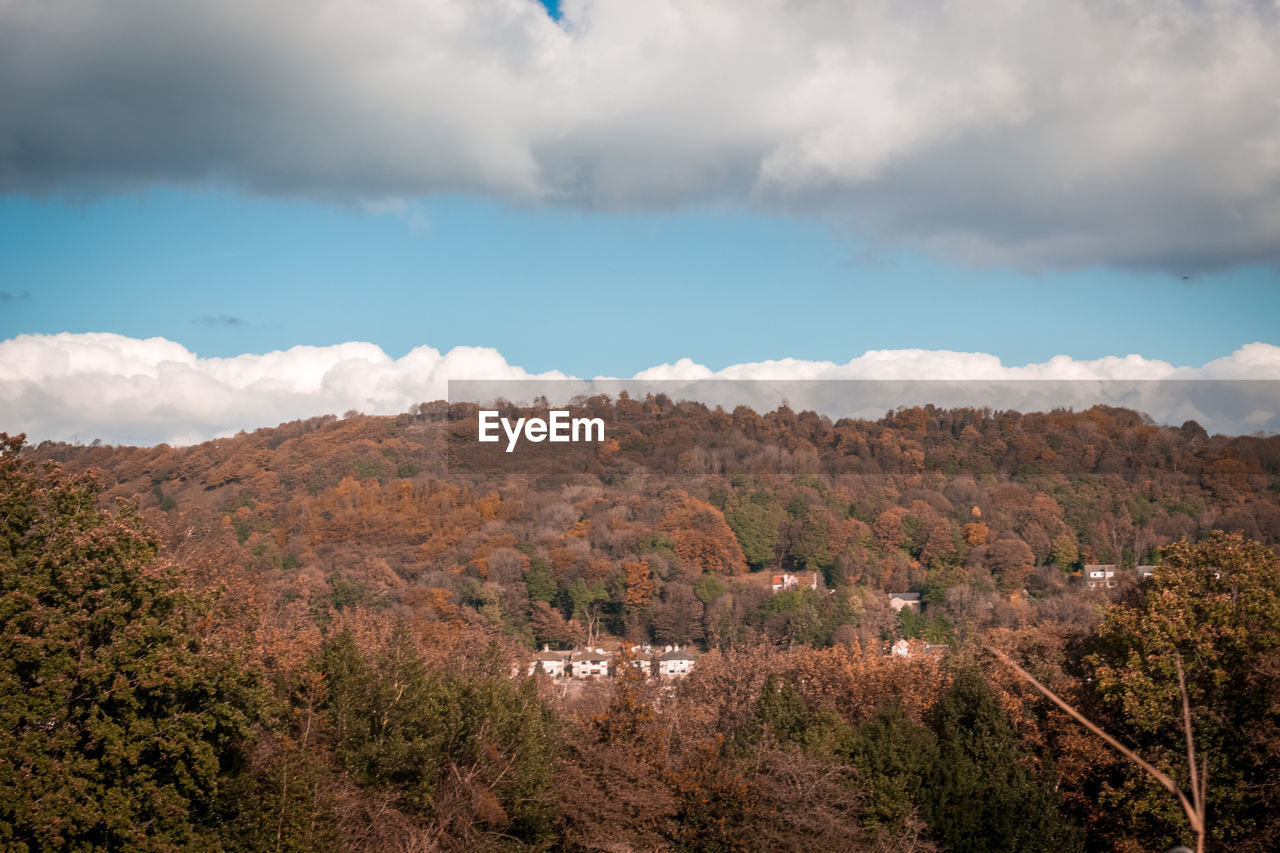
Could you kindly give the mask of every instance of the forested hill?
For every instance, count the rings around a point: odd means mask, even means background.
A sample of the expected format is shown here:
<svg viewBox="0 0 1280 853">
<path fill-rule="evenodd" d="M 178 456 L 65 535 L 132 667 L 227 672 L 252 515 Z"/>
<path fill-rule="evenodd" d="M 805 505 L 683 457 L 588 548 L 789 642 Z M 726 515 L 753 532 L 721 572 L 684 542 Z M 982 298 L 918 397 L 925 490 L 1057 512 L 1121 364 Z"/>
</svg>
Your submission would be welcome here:
<svg viewBox="0 0 1280 853">
<path fill-rule="evenodd" d="M 610 439 L 573 475 L 554 470 L 477 473 L 446 465 L 446 436 L 474 425 L 474 407 L 430 403 L 395 417 L 321 417 L 185 448 L 78 447 L 44 442 L 28 454 L 98 471 L 109 497 L 140 497 L 144 513 L 169 536 L 214 535 L 282 605 L 315 615 L 332 606 L 422 604 L 489 624 L 527 643 L 565 643 L 586 625 L 640 640 L 720 644 L 764 634 L 824 644 L 850 615 L 841 611 L 801 620 L 768 612 L 758 572 L 773 570 L 820 572 L 827 587 L 920 592 L 953 622 L 1009 606 L 1009 594 L 1029 590 L 1033 599 L 1051 599 L 1087 563 L 1153 563 L 1164 545 L 1218 527 L 1272 545 L 1280 541 L 1280 437 L 1212 437 L 1192 421 L 1179 428 L 1153 426 L 1135 411 L 1111 408 L 1037 414 L 925 408 L 900 409 L 875 422 L 831 419 L 784 408 L 762 415 L 742 407 L 730 413 L 659 397 L 644 400 L 591 398 L 575 409 L 606 420 Z"/>
<path fill-rule="evenodd" d="M 872 853 L 1149 851 L 1197 841 L 1172 794 L 1048 702 L 990 651 L 1003 652 L 1182 786 L 1190 789 L 1181 687 L 1204 768 L 1208 851 L 1269 852 L 1280 829 L 1280 558 L 1280 438 L 1209 436 L 1194 423 L 1163 429 L 1121 409 L 1031 414 L 906 409 L 875 422 L 831 421 L 809 413 L 718 411 L 661 399 L 588 400 L 575 408 L 610 424 L 606 442 L 508 469 L 448 463 L 459 438 L 475 435 L 476 407 L 426 404 L 397 417 L 323 417 L 186 448 L 30 447 L 0 433 L 0 839 L 8 849 L 323 851 L 845 850 Z M 623 665 L 602 681 L 531 673 L 534 646 L 610 645 L 626 661 L 622 641 L 689 645 L 697 664 L 682 678 L 645 677 Z M 1084 566 L 1113 562 L 1119 587 L 1089 590 Z M 887 592 L 919 592 L 923 608 L 893 611 Z M 792 572 L 807 582 L 775 593 L 772 576 Z M 1149 580 L 1137 581 L 1134 564 L 1158 563 Z"/>
</svg>

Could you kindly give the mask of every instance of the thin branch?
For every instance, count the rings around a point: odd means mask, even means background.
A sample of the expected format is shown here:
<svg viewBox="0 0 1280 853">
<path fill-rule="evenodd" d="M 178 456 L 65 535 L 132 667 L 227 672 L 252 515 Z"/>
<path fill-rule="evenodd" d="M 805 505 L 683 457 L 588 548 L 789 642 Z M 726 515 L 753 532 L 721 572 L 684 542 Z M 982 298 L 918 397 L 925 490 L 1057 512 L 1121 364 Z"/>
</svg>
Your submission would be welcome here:
<svg viewBox="0 0 1280 853">
<path fill-rule="evenodd" d="M 1189 699 L 1180 654 L 1175 651 L 1175 662 L 1181 696 L 1186 745 L 1192 795 L 1197 812 L 1203 814 L 1204 808 L 1201 789 L 1198 776 L 1192 732 Z"/>
<path fill-rule="evenodd" d="M 1005 654 L 997 649 L 989 648 L 990 652 L 1038 690 L 1066 713 L 1136 764 L 1178 798 L 1198 839 L 1197 849 L 1202 851 L 1205 832 L 1202 811 L 1191 802 L 1172 778 L 1144 760 L 1059 697 Z M 1196 799 L 1200 800 L 1203 793 L 1203 787 Z"/>
</svg>

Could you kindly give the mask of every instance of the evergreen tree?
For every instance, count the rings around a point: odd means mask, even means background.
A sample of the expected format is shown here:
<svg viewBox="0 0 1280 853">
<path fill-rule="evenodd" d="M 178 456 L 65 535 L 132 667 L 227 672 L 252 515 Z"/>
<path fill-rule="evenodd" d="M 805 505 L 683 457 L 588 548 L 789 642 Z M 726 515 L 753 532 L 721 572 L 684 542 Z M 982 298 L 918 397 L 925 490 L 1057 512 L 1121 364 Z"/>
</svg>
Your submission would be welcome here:
<svg viewBox="0 0 1280 853">
<path fill-rule="evenodd" d="M 785 512 L 765 493 L 755 493 L 726 512 L 725 519 L 740 543 L 748 564 L 752 570 L 758 570 L 773 564 L 778 540 L 779 525 L 785 518 Z"/>
<path fill-rule="evenodd" d="M 911 721 L 900 706 L 889 705 L 881 708 L 852 738 L 849 753 L 849 763 L 858 770 L 867 795 L 865 820 L 869 823 L 901 826 L 923 798 L 922 790 L 928 776 L 939 760 L 937 743 L 932 731 Z"/>
<path fill-rule="evenodd" d="M 365 655 L 347 630 L 330 640 L 321 651 L 319 665 L 328 687 L 325 701 L 338 760 L 362 787 L 395 793 L 398 807 L 408 812 L 433 817 L 445 830 L 461 834 L 486 829 L 531 842 L 547 832 L 555 813 L 545 794 L 551 783 L 556 741 L 553 712 L 538 699 L 535 680 L 513 681 L 492 656 L 492 665 L 474 674 L 428 668 L 410 632 L 401 629 L 380 655 Z"/>
<path fill-rule="evenodd" d="M 923 809 L 933 837 L 951 849 L 1020 853 L 1082 850 L 1080 834 L 1061 816 L 1055 796 L 1032 768 L 1029 756 L 1022 750 L 1014 731 L 979 671 L 963 669 L 935 709 L 931 724 L 937 740 L 937 757 L 923 787 Z"/>
<path fill-rule="evenodd" d="M 67 477 L 51 467 L 40 473 L 18 460 L 22 439 L 0 434 L 0 845 L 9 850 L 124 850 L 222 849 L 223 828 L 235 820 L 234 794 L 246 779 L 242 770 L 255 716 L 263 697 L 258 680 L 228 653 L 203 643 L 191 626 L 199 611 L 155 565 L 156 541 L 128 504 L 113 514 L 97 508 L 99 490 L 89 477 Z"/>
</svg>

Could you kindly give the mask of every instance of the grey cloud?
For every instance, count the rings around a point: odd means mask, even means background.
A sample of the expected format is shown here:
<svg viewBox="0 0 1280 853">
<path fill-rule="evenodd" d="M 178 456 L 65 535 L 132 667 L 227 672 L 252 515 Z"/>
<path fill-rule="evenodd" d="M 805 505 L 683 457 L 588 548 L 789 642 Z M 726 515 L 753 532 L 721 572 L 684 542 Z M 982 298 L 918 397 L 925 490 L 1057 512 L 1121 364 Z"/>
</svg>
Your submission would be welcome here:
<svg viewBox="0 0 1280 853">
<path fill-rule="evenodd" d="M 15 293 L 6 291 L 0 291 L 0 304 L 14 303 L 27 301 L 31 298 L 29 292 L 23 291 L 19 293 Z"/>
<path fill-rule="evenodd" d="M 704 0 L 698 3 L 565 2 L 559 25 L 531 0 L 406 3 L 377 0 L 181 3 L 158 0 L 73 0 L 43 4 L 0 1 L 0 192 L 106 192 L 147 183 L 228 184 L 252 193 L 382 204 L 454 191 L 607 210 L 732 203 L 767 212 L 824 217 L 852 234 L 886 245 L 921 246 L 974 263 L 1032 267 L 1106 264 L 1186 271 L 1280 260 L 1280 29 L 1274 9 L 1246 0 L 1095 0 L 1080 3 L 990 0 L 784 4 L 771 0 Z"/>
<path fill-rule="evenodd" d="M 208 326 L 241 327 L 246 327 L 252 324 L 237 316 L 223 314 L 221 315 L 206 315 L 199 317 L 194 321 L 198 324 Z"/>
</svg>

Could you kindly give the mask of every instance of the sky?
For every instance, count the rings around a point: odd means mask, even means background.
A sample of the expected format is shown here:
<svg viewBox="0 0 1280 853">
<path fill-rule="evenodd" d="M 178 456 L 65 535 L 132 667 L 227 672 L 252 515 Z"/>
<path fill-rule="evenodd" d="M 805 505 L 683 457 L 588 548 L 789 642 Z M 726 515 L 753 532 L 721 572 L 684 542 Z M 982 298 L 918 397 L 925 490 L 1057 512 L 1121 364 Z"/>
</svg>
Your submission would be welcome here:
<svg viewBox="0 0 1280 853">
<path fill-rule="evenodd" d="M 391 410 L 453 378 L 655 375 L 677 369 L 733 375 L 951 375 L 1049 365 L 1053 376 L 1280 375 L 1280 15 L 1274 5 L 1236 0 L 840 2 L 567 0 L 548 9 L 533 0 L 333 0 L 327 4 L 73 0 L 49 5 L 0 0 L 0 414 L 0 428 L 63 440 L 93 434 L 111 441 L 190 441 L 335 409 Z"/>
</svg>

